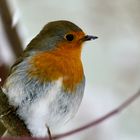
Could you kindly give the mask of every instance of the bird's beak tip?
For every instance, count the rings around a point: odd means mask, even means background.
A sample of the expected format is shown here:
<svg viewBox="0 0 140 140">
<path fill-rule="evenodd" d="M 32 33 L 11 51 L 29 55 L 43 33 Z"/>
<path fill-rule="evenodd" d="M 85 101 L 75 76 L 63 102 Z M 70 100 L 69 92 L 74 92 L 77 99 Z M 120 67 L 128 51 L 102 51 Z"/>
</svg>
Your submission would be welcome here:
<svg viewBox="0 0 140 140">
<path fill-rule="evenodd" d="M 84 41 L 88 41 L 97 39 L 98 37 L 97 36 L 89 35 L 85 35 L 84 37 Z"/>
</svg>

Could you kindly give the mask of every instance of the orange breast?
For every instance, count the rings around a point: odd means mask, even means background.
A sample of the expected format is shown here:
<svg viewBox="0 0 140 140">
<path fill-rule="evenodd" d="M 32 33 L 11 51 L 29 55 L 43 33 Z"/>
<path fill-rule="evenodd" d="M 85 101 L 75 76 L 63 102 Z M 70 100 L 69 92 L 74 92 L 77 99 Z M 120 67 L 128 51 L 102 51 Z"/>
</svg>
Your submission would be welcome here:
<svg viewBox="0 0 140 140">
<path fill-rule="evenodd" d="M 31 61 L 32 69 L 29 70 L 29 74 L 32 76 L 37 77 L 40 81 L 45 82 L 50 82 L 56 80 L 61 77 L 63 78 L 63 85 L 64 90 L 68 90 L 71 91 L 75 90 L 76 86 L 83 80 L 83 70 L 82 63 L 80 58 L 81 52 L 81 47 L 77 47 L 77 48 L 66 49 L 62 49 L 48 52 L 43 52 L 35 55 Z"/>
</svg>

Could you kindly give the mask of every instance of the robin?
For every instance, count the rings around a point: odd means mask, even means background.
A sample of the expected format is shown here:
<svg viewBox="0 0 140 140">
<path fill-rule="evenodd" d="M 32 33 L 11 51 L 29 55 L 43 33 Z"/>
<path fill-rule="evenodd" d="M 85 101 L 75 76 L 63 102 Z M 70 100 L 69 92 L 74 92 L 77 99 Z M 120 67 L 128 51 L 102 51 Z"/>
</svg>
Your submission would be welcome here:
<svg viewBox="0 0 140 140">
<path fill-rule="evenodd" d="M 22 54 L 20 58 L 19 57 L 13 66 L 12 66 L 10 74 L 6 81 L 4 85 L 4 91 L 8 98 L 10 104 L 17 108 L 17 113 L 20 117 L 25 123 L 30 132 L 31 132 L 32 136 L 43 137 L 47 136 L 48 132 L 47 128 L 51 131 L 56 128 L 61 126 L 70 119 L 74 116 L 78 109 L 80 104 L 83 97 L 84 90 L 85 84 L 85 78 L 82 64 L 81 60 L 81 56 L 82 44 L 86 41 L 98 38 L 95 36 L 86 35 L 80 28 L 70 21 L 61 20 L 59 21 L 55 21 L 48 23 L 34 39 L 29 43 L 27 47 Z"/>
</svg>

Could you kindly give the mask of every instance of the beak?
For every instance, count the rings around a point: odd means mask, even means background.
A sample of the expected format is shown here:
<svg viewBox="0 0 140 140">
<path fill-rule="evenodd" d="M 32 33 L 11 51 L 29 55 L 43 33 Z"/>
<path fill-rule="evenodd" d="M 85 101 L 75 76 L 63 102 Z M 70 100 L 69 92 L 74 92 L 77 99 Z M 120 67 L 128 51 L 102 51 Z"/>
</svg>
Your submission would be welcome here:
<svg viewBox="0 0 140 140">
<path fill-rule="evenodd" d="M 98 38 L 97 36 L 87 35 L 85 35 L 83 39 L 83 41 L 89 41 L 93 39 L 94 40 Z"/>
</svg>

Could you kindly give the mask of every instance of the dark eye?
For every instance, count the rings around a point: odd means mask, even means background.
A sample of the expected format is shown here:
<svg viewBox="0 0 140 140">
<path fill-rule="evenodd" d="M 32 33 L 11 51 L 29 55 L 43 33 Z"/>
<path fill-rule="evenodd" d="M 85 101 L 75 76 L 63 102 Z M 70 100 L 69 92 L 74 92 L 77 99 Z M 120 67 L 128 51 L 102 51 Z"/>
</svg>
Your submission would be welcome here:
<svg viewBox="0 0 140 140">
<path fill-rule="evenodd" d="M 74 35 L 72 34 L 67 34 L 65 37 L 66 40 L 71 41 L 74 39 Z"/>
</svg>

